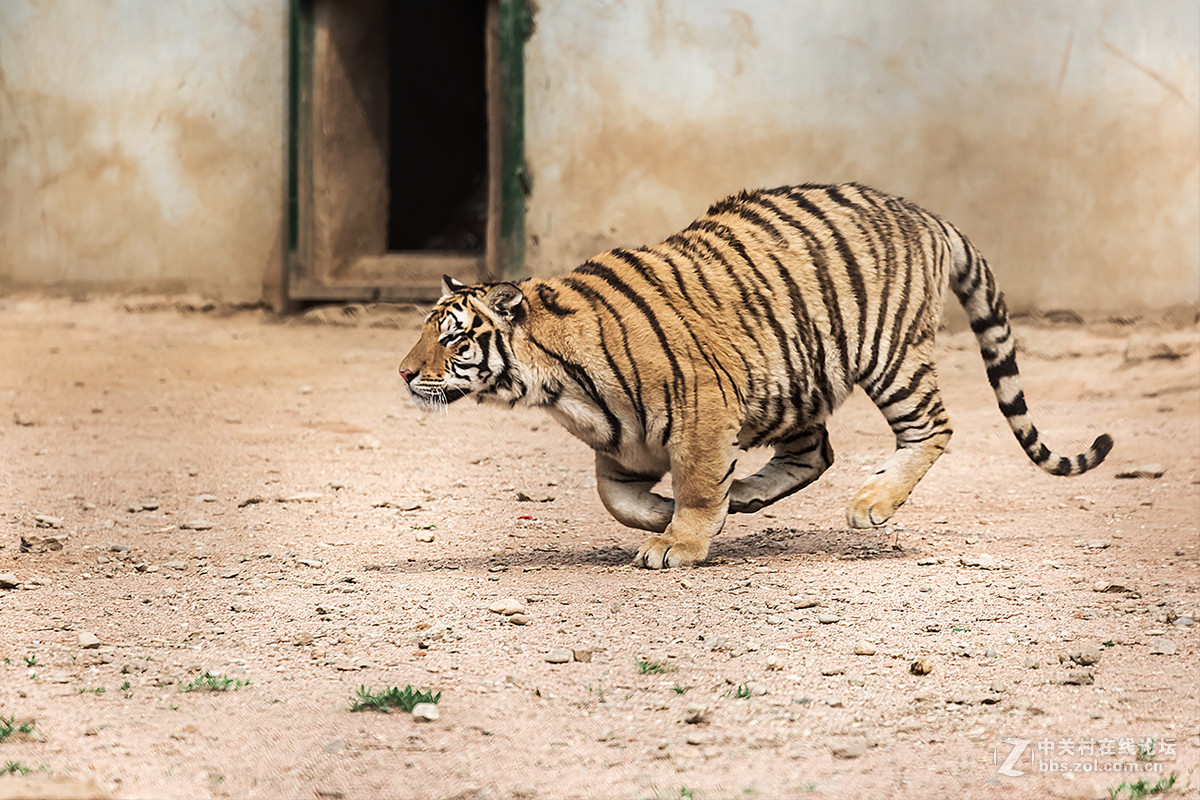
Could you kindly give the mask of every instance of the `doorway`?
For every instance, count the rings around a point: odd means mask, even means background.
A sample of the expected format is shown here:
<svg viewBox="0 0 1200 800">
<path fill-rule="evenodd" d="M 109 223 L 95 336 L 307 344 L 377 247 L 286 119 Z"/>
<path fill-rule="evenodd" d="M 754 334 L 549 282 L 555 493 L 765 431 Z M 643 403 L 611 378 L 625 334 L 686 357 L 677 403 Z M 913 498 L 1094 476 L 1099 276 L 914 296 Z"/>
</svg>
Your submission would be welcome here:
<svg viewBox="0 0 1200 800">
<path fill-rule="evenodd" d="M 523 0 L 441 0 L 435 3 L 395 3 L 388 0 L 292 0 L 289 169 L 289 247 L 287 296 L 294 301 L 376 300 L 425 302 L 437 298 L 443 273 L 469 283 L 520 275 L 524 248 L 523 87 L 523 47 L 531 19 Z"/>
</svg>

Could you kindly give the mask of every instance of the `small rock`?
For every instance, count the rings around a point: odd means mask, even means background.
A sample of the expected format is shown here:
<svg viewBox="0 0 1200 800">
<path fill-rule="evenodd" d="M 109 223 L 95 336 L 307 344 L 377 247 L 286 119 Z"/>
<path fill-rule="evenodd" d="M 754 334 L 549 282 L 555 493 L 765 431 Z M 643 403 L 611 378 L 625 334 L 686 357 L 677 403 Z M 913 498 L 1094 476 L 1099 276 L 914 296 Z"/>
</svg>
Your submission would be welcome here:
<svg viewBox="0 0 1200 800">
<path fill-rule="evenodd" d="M 860 673 L 846 673 L 846 679 L 847 683 L 852 686 L 865 686 L 865 679 Z"/>
<path fill-rule="evenodd" d="M 838 665 L 836 666 L 828 666 L 821 669 L 821 674 L 824 676 L 835 676 L 844 674 L 845 670 L 843 666 Z"/>
<path fill-rule="evenodd" d="M 295 494 L 279 498 L 277 502 L 286 503 L 302 503 L 317 502 L 326 499 L 326 495 L 320 492 L 301 492 Z"/>
<path fill-rule="evenodd" d="M 134 661 L 128 662 L 122 666 L 121 671 L 122 674 L 139 674 L 147 671 L 148 665 L 146 661 L 142 660 L 138 660 Z"/>
<path fill-rule="evenodd" d="M 259 496 L 254 496 L 249 498 L 245 499 L 238 503 L 238 508 L 244 508 L 253 505 L 265 502 L 265 499 Z"/>
<path fill-rule="evenodd" d="M 64 523 L 63 519 L 57 517 L 41 514 L 35 514 L 34 517 L 36 527 L 43 528 L 50 528 L 57 529 L 62 528 Z"/>
<path fill-rule="evenodd" d="M 549 652 L 545 657 L 546 663 L 557 664 L 568 663 L 573 660 L 573 654 L 570 650 L 562 649 L 557 649 Z"/>
<path fill-rule="evenodd" d="M 170 561 L 165 563 L 161 566 L 178 571 L 183 571 L 187 569 L 187 565 L 186 562 L 180 561 Z"/>
<path fill-rule="evenodd" d="M 1092 670 L 1087 668 L 1071 669 L 1068 674 L 1061 682 L 1065 685 L 1090 685 L 1094 684 L 1094 676 Z"/>
<path fill-rule="evenodd" d="M 308 632 L 302 632 L 295 635 L 292 641 L 295 646 L 307 646 L 313 644 L 315 640 L 314 635 Z"/>
<path fill-rule="evenodd" d="M 985 650 L 984 657 L 988 659 L 993 659 L 998 657 L 998 652 L 994 649 L 989 647 Z"/>
<path fill-rule="evenodd" d="M 491 612 L 509 616 L 525 612 L 524 606 L 518 599 L 511 597 L 507 597 L 492 603 L 488 608 Z"/>
<path fill-rule="evenodd" d="M 709 722 L 709 710 L 706 706 L 700 705 L 690 705 L 686 710 L 684 720 L 685 724 L 705 724 Z"/>
<path fill-rule="evenodd" d="M 994 556 L 984 553 L 979 554 L 967 554 L 960 557 L 960 563 L 965 567 L 986 570 L 995 570 L 1000 568 L 1000 563 Z"/>
<path fill-rule="evenodd" d="M 866 754 L 868 749 L 866 742 L 860 740 L 852 742 L 844 742 L 834 743 L 830 745 L 831 752 L 834 757 L 840 759 L 853 759 L 858 758 Z"/>
<path fill-rule="evenodd" d="M 1027 656 L 1024 661 L 1025 667 L 1029 669 L 1037 669 L 1041 666 L 1039 660 L 1032 656 Z"/>
<path fill-rule="evenodd" d="M 1111 542 L 1104 540 L 1089 540 L 1084 544 L 1085 549 L 1092 550 L 1098 550 L 1105 549 L 1111 546 Z"/>
<path fill-rule="evenodd" d="M 220 575 L 221 579 L 229 579 L 236 578 L 240 574 L 240 570 L 236 568 L 228 568 L 221 570 Z"/>
<path fill-rule="evenodd" d="M 59 534 L 42 536 L 22 534 L 20 538 L 19 552 L 24 553 L 39 554 L 62 551 L 69 536 L 63 532 Z"/>
<path fill-rule="evenodd" d="M 204 520 L 197 519 L 197 520 L 182 521 L 179 525 L 180 530 L 192 530 L 199 531 L 210 530 L 213 526 L 211 522 Z"/>
<path fill-rule="evenodd" d="M 748 681 L 745 686 L 751 697 L 767 695 L 769 690 L 764 686 L 754 681 Z"/>
<path fill-rule="evenodd" d="M 19 587 L 20 583 L 14 573 L 2 573 L 0 576 L 0 590 L 15 589 Z"/>
<path fill-rule="evenodd" d="M 326 743 L 323 747 L 325 752 L 336 753 L 343 751 L 346 747 L 346 740 L 339 738 Z"/>
<path fill-rule="evenodd" d="M 1006 691 L 1006 687 L 1005 683 L 998 681 L 994 681 L 989 686 L 989 690 L 994 693 L 1002 693 Z"/>
<path fill-rule="evenodd" d="M 776 671 L 783 669 L 784 665 L 781 659 L 773 654 L 767 657 L 765 667 L 766 665 L 767 670 Z"/>
<path fill-rule="evenodd" d="M 840 621 L 840 617 L 828 613 L 818 614 L 817 621 L 821 624 L 833 624 Z"/>
<path fill-rule="evenodd" d="M 839 697 L 834 696 L 825 700 L 826 706 L 833 708 L 840 708 L 844 706 L 843 700 Z"/>
<path fill-rule="evenodd" d="M 435 537 L 433 533 L 428 531 L 419 531 L 415 533 L 415 538 L 418 543 L 432 543 Z"/>
<path fill-rule="evenodd" d="M 209 503 L 215 502 L 219 499 L 215 495 L 209 494 L 201 494 L 193 498 L 196 502 Z"/>
<path fill-rule="evenodd" d="M 869 656 L 877 654 L 876 648 L 869 642 L 865 640 L 861 640 L 856 642 L 853 648 L 854 655 L 862 655 Z"/>
<path fill-rule="evenodd" d="M 412 711 L 412 717 L 419 722 L 431 722 L 440 719 L 440 711 L 438 705 L 431 703 L 420 703 L 415 705 Z"/>
<path fill-rule="evenodd" d="M 312 568 L 320 568 L 324 566 L 324 562 L 316 559 L 296 559 L 296 563 L 300 565 Z"/>
<path fill-rule="evenodd" d="M 1159 638 L 1154 640 L 1153 645 L 1151 650 L 1151 654 L 1160 655 L 1174 655 L 1176 652 L 1176 646 L 1171 640 L 1164 638 Z"/>
<path fill-rule="evenodd" d="M 77 643 L 80 648 L 85 649 L 98 649 L 100 646 L 100 640 L 95 634 L 88 632 L 82 632 L 77 635 Z"/>
<path fill-rule="evenodd" d="M 1173 625 L 1181 627 L 1191 627 L 1194 623 L 1193 617 L 1188 616 L 1180 616 L 1173 621 Z M 4 576 L 0 576 L 0 588 L 4 588 L 3 581 Z"/>
<path fill-rule="evenodd" d="M 793 600 L 793 609 L 800 610 L 819 606 L 820 604 L 818 599 L 810 597 L 804 597 Z"/>
<path fill-rule="evenodd" d="M 512 624 L 522 626 L 527 625 L 532 621 L 531 617 L 523 613 L 518 613 L 507 616 L 507 621 Z"/>
<path fill-rule="evenodd" d="M 538 491 L 516 491 L 516 498 L 518 502 L 529 502 L 546 503 L 555 500 L 554 496 Z"/>
<path fill-rule="evenodd" d="M 589 663 L 592 661 L 593 651 L 589 649 L 572 649 L 572 654 L 574 661 L 582 663 Z"/>
<path fill-rule="evenodd" d="M 933 662 L 927 658 L 919 658 L 910 663 L 909 668 L 909 672 L 914 675 L 929 675 L 933 670 Z"/>
<path fill-rule="evenodd" d="M 383 500 L 372 503 L 372 507 L 377 508 L 390 508 L 402 511 L 414 511 L 422 508 L 423 501 L 413 498 L 408 499 L 396 500 Z"/>
<path fill-rule="evenodd" d="M 1089 644 L 1079 650 L 1072 653 L 1072 660 L 1076 663 L 1082 666 L 1090 666 L 1098 663 L 1102 657 L 1102 652 L 1098 646 L 1094 644 Z"/>
<path fill-rule="evenodd" d="M 1115 474 L 1115 478 L 1126 479 L 1157 479 L 1162 477 L 1165 473 L 1165 468 L 1162 464 L 1153 463 L 1124 469 Z"/>
</svg>

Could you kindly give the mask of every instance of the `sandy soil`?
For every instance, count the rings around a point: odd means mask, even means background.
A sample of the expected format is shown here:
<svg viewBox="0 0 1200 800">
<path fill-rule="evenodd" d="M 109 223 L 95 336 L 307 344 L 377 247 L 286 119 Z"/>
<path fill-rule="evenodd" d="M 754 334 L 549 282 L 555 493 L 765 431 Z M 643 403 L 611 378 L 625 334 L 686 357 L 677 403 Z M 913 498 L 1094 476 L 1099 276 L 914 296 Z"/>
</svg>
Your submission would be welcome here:
<svg viewBox="0 0 1200 800">
<path fill-rule="evenodd" d="M 1117 440 L 1108 464 L 1078 479 L 1053 479 L 1028 463 L 1002 421 L 969 335 L 942 335 L 940 373 L 956 439 L 886 531 L 846 530 L 844 504 L 891 448 L 885 423 L 860 393 L 831 422 L 837 462 L 815 486 L 756 515 L 733 517 L 703 568 L 652 573 L 628 566 L 642 536 L 611 521 L 595 495 L 590 452 L 541 415 L 460 404 L 441 414 L 419 414 L 404 399 L 395 367 L 416 336 L 416 318 L 388 309 L 323 310 L 282 324 L 258 312 L 183 313 L 148 300 L 82 302 L 11 297 L 0 302 L 0 719 L 34 725 L 0 743 L 0 798 L 23 797 L 56 777 L 55 793 L 130 798 L 836 798 L 1105 797 L 1123 783 L 1177 776 L 1175 796 L 1195 796 L 1200 780 L 1200 643 L 1193 619 L 1200 602 L 1200 333 L 1196 327 L 1021 325 L 1023 375 L 1035 416 L 1051 445 L 1072 453 L 1106 430 Z M 439 720 L 348 710 L 357 687 L 440 690 Z M 249 684 L 219 692 L 181 690 L 205 672 Z M 527 625 L 488 609 L 510 596 L 523 607 Z M 1116 478 L 1120 471 L 1159 463 L 1162 477 Z M 561 648 L 591 661 L 547 662 Z"/>
</svg>

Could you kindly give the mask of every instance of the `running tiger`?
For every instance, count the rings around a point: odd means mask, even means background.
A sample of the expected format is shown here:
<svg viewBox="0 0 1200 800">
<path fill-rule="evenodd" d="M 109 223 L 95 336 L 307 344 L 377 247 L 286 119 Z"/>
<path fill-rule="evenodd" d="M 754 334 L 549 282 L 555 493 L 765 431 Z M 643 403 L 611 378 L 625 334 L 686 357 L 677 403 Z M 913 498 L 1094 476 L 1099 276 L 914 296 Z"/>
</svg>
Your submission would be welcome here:
<svg viewBox="0 0 1200 800">
<path fill-rule="evenodd" d="M 1078 475 L 1100 464 L 1112 448 L 1112 437 L 1100 435 L 1086 452 L 1068 458 L 1054 454 L 1043 444 L 1026 408 L 1006 306 L 984 258 L 957 228 L 908 201 L 857 184 L 789 186 L 741 193 L 716 203 L 698 220 L 657 246 L 607 251 L 560 278 L 468 286 L 446 277 L 443 297 L 426 319 L 420 339 L 399 367 L 417 405 L 441 406 L 473 393 L 478 400 L 546 408 L 566 429 L 594 449 L 598 495 L 609 512 L 624 525 L 659 533 L 642 543 L 634 563 L 656 569 L 702 562 L 730 512 L 756 512 L 815 481 L 834 460 L 824 420 L 859 384 L 880 409 L 895 433 L 897 449 L 850 500 L 846 519 L 856 529 L 885 524 L 946 447 L 952 433 L 937 387 L 933 347 L 947 284 L 966 310 L 1001 410 L 1028 458 L 1052 475 Z M 733 479 L 739 451 L 770 445 L 775 455 L 756 475 Z M 650 491 L 669 470 L 674 500 Z"/>
</svg>

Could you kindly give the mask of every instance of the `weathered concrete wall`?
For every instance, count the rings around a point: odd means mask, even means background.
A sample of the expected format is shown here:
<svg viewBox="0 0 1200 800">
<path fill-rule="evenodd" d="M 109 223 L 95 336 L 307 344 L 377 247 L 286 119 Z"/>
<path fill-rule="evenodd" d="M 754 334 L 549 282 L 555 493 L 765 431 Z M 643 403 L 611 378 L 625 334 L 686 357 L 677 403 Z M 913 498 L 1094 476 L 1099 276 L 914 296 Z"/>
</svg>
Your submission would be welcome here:
<svg viewBox="0 0 1200 800">
<path fill-rule="evenodd" d="M 283 0 L 137 2 L 133 0 L 6 0 L 0 4 L 0 283 L 23 285 L 183 288 L 213 293 L 234 301 L 254 301 L 262 295 L 264 277 L 283 260 L 287 7 Z"/>
<path fill-rule="evenodd" d="M 799 182 L 856 180 L 907 196 L 957 223 L 989 257 L 1012 306 L 1094 310 L 1162 307 L 1200 301 L 1200 10 L 1194 0 L 1058 2 L 1039 0 L 870 0 L 761 2 L 733 0 L 584 3 L 543 0 L 527 54 L 527 151 L 535 188 L 530 199 L 528 265 L 535 274 L 561 272 L 608 246 L 654 242 L 697 216 L 713 200 L 738 188 Z"/>
</svg>

